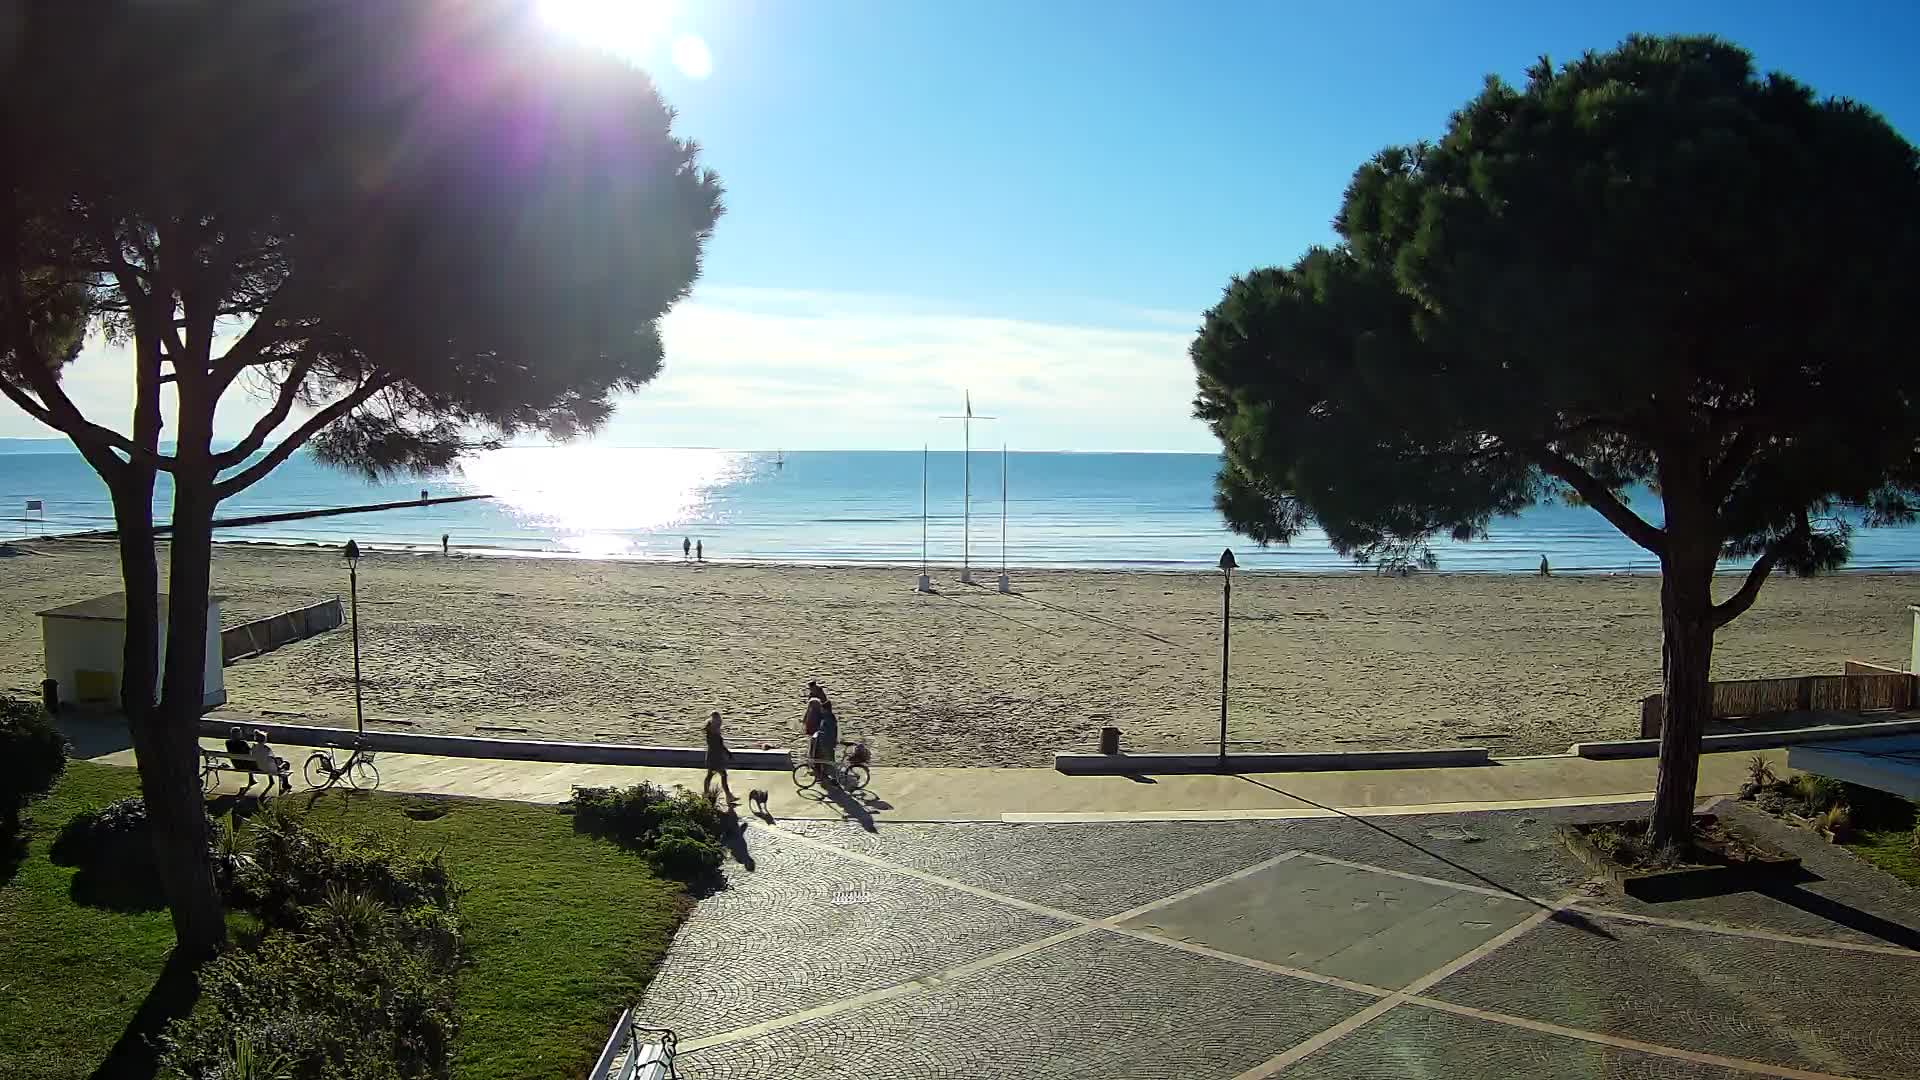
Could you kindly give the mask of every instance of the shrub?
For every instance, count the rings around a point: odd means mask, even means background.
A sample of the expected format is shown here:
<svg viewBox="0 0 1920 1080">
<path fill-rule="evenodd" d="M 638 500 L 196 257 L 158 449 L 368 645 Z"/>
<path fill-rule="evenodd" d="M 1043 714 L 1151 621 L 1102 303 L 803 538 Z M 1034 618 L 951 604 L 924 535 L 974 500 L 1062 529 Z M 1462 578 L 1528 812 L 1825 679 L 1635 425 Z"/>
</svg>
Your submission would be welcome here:
<svg viewBox="0 0 1920 1080">
<path fill-rule="evenodd" d="M 0 694 L 0 835 L 10 835 L 18 830 L 21 812 L 29 802 L 45 794 L 64 771 L 66 758 L 66 742 L 39 704 Z"/>
<path fill-rule="evenodd" d="M 691 830 L 683 824 L 675 823 L 664 827 L 647 853 L 649 861 L 661 874 L 687 880 L 697 879 L 717 872 L 721 865 L 724 853 L 721 847 L 710 839 Z"/>
<path fill-rule="evenodd" d="M 1797 776 L 1793 782 L 1794 795 L 1803 803 L 1807 816 L 1814 816 L 1844 800 L 1845 792 L 1843 784 L 1832 778 L 1809 773 Z"/>
<path fill-rule="evenodd" d="M 308 828 L 290 813 L 260 815 L 251 827 L 253 855 L 240 869 L 241 894 L 257 906 L 269 931 L 256 948 L 230 951 L 201 972 L 202 1005 L 164 1035 L 162 1064 L 174 1074 L 197 1080 L 236 1080 L 251 1076 L 285 1077 L 289 1080 L 440 1080 L 450 1074 L 452 1041 L 458 1029 L 454 980 L 462 957 L 456 889 L 437 856 L 421 856 L 376 838 L 329 836 Z"/>
<path fill-rule="evenodd" d="M 729 829 L 726 818 L 711 799 L 682 789 L 671 793 L 656 785 L 644 782 L 625 788 L 575 787 L 571 804 L 578 830 L 611 839 L 624 847 L 643 853 L 659 873 L 691 881 L 717 872 L 723 858 L 723 841 Z"/>
<path fill-rule="evenodd" d="M 408 851 L 377 837 L 333 837 L 309 828 L 288 812 L 257 815 L 251 824 L 252 858 L 236 868 L 235 900 L 256 910 L 270 927 L 287 928 L 301 923 L 303 908 L 324 903 L 333 889 L 364 895 L 395 911 L 406 912 L 426 906 L 453 912 L 457 898 L 456 889 L 439 856 Z"/>
<path fill-rule="evenodd" d="M 117 910 L 151 910 L 165 906 L 144 798 L 135 796 L 103 806 L 85 808 L 64 822 L 48 853 L 53 862 L 79 868 L 72 882 L 72 896 L 80 903 Z M 208 856 L 223 884 L 230 876 L 221 854 L 221 830 L 209 821 L 210 841 Z"/>
<path fill-rule="evenodd" d="M 1837 803 L 1823 810 L 1815 819 L 1815 829 L 1834 842 L 1844 841 L 1853 831 L 1853 821 L 1850 807 L 1844 803 Z"/>
<path fill-rule="evenodd" d="M 1768 760 L 1762 755 L 1755 754 L 1747 762 L 1747 781 L 1741 786 L 1740 797 L 1744 799 L 1751 798 L 1772 788 L 1778 781 L 1777 776 Z"/>
<path fill-rule="evenodd" d="M 229 951 L 200 972 L 203 999 L 193 1015 L 174 1024 L 163 1038 L 162 1066 L 192 1080 L 221 1080 L 241 1074 L 239 1057 L 267 1049 L 279 1074 L 294 1080 L 438 1080 L 449 1075 L 452 1043 L 457 1031 L 454 968 L 427 951 L 414 949 L 391 918 L 373 923 L 370 935 L 353 938 L 331 938 L 317 932 L 271 934 L 254 949 Z M 317 917 L 314 926 L 337 927 Z"/>
</svg>

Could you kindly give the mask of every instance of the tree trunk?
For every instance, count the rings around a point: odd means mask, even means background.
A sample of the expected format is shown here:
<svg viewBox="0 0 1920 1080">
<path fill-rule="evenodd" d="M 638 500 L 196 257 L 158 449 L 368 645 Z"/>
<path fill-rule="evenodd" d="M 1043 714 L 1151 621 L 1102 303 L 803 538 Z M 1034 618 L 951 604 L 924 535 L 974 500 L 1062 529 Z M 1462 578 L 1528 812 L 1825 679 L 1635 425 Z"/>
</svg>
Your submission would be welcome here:
<svg viewBox="0 0 1920 1080">
<path fill-rule="evenodd" d="M 168 647 L 154 729 L 161 768 L 148 773 L 143 756 L 143 779 L 162 880 L 173 916 L 179 947 L 201 955 L 210 953 L 226 942 L 223 906 L 208 853 L 209 831 L 198 775 L 199 756 L 198 727 L 203 711 L 210 585 L 211 525 L 214 508 L 211 473 L 194 471 L 184 459 L 176 470 L 170 553 Z M 164 787 L 165 812 L 156 808 L 154 791 Z M 188 433 L 182 430 L 183 455 Z"/>
<path fill-rule="evenodd" d="M 1653 843 L 1684 842 L 1690 834 L 1702 740 L 1711 712 L 1710 672 L 1714 633 L 1712 618 L 1712 573 L 1717 561 L 1711 545 L 1702 553 L 1678 544 L 1663 562 L 1661 602 L 1663 635 L 1663 715 L 1655 802 L 1650 823 L 1650 838 Z"/>
<path fill-rule="evenodd" d="M 127 600 L 121 699 L 139 766 L 142 795 L 147 807 L 160 881 L 174 924 L 177 951 L 184 960 L 198 960 L 225 941 L 224 917 L 207 855 L 208 835 L 199 782 L 196 730 L 171 721 L 155 694 L 159 678 L 159 582 L 152 517 L 153 471 L 133 468 L 125 478 L 111 485 L 123 582 Z"/>
</svg>

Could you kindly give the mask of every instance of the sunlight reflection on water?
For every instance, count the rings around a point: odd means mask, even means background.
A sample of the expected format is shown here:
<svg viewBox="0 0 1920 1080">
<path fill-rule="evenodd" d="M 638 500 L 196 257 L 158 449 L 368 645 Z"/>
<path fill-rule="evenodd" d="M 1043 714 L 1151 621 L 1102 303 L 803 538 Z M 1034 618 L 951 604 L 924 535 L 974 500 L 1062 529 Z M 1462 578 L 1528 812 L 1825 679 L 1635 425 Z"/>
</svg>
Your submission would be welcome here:
<svg viewBox="0 0 1920 1080">
<path fill-rule="evenodd" d="M 745 477 L 752 469 L 752 455 L 729 451 L 693 449 L 653 450 L 574 446 L 506 448 L 477 455 L 463 462 L 464 479 L 474 488 L 494 494 L 496 503 L 522 524 L 548 530 L 553 541 L 568 550 L 595 556 L 670 554 L 653 534 L 669 532 L 681 524 L 710 519 L 714 492 Z"/>
</svg>

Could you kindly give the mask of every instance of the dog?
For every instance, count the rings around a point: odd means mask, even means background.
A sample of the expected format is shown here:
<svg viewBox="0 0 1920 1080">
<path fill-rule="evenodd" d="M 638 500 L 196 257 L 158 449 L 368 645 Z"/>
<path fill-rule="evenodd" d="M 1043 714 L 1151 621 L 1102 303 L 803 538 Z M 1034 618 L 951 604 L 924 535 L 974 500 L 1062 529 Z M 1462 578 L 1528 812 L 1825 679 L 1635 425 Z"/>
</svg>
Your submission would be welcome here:
<svg viewBox="0 0 1920 1080">
<path fill-rule="evenodd" d="M 749 794 L 749 805 L 752 812 L 760 816 L 770 818 L 771 816 L 767 808 L 767 802 L 770 794 L 764 789 L 752 789 Z"/>
</svg>

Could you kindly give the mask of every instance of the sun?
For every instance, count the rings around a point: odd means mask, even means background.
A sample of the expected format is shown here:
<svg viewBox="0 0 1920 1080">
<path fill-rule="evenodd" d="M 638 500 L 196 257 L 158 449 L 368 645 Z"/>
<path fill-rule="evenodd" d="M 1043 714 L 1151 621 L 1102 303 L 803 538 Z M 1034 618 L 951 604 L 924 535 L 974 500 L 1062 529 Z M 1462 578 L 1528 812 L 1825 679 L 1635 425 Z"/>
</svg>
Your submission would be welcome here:
<svg viewBox="0 0 1920 1080">
<path fill-rule="evenodd" d="M 667 34 L 679 7 L 677 0 L 539 0 L 537 10 L 542 21 L 559 33 L 634 62 L 641 61 Z"/>
</svg>

